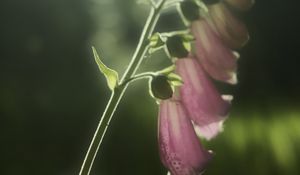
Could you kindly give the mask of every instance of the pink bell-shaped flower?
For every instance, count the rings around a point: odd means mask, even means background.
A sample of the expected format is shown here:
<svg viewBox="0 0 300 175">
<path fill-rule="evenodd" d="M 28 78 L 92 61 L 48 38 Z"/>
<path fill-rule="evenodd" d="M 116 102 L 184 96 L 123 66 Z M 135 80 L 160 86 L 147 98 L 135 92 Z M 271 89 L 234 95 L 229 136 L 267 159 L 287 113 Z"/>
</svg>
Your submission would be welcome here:
<svg viewBox="0 0 300 175">
<path fill-rule="evenodd" d="M 212 157 L 212 153 L 206 150 L 200 143 L 195 132 L 192 124 L 186 113 L 186 112 L 181 103 L 176 100 L 170 99 L 161 101 L 160 105 L 159 116 L 159 144 L 160 154 L 161 160 L 171 173 L 171 175 L 199 175 L 205 168 Z"/>
<path fill-rule="evenodd" d="M 194 123 L 197 134 L 209 140 L 217 135 L 222 129 L 222 123 L 227 117 L 230 106 L 230 101 L 233 97 L 229 95 L 225 96 L 221 96 L 196 59 L 191 57 L 192 58 L 184 58 L 176 60 L 176 69 L 177 73 L 181 76 L 183 80 L 183 84 L 180 88 L 180 98 L 190 118 Z"/>
<path fill-rule="evenodd" d="M 249 36 L 247 28 L 243 22 L 242 22 L 235 16 L 232 13 L 224 3 L 221 2 L 208 6 L 211 19 L 215 27 L 217 32 L 226 45 L 233 49 L 240 48 L 246 44 L 249 39 Z"/>
<path fill-rule="evenodd" d="M 238 55 L 229 48 L 224 43 L 218 35 L 213 27 L 212 28 L 213 24 L 209 24 L 210 20 L 205 19 L 201 19 L 192 22 L 191 27 L 192 32 L 195 38 L 195 53 L 201 64 L 207 73 L 214 79 L 232 84 L 237 84 L 236 72 L 237 66 L 236 60 L 237 62 Z"/>
</svg>

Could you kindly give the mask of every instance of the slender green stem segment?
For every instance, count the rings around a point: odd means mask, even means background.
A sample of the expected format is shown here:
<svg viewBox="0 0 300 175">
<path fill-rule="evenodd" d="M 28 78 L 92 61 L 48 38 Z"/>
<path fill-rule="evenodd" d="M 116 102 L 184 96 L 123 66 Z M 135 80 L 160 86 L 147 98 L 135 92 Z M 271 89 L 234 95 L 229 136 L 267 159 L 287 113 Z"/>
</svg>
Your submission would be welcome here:
<svg viewBox="0 0 300 175">
<path fill-rule="evenodd" d="M 121 86 L 125 86 L 130 83 L 137 80 L 148 78 L 148 79 L 152 77 L 152 78 L 156 76 L 158 74 L 154 72 L 146 72 L 144 73 L 138 74 L 130 78 L 129 78 L 122 82 L 123 83 L 119 85 Z"/>
<path fill-rule="evenodd" d="M 161 12 L 163 6 L 166 0 L 161 0 L 153 7 L 152 7 L 146 23 L 142 33 L 137 47 L 129 65 L 120 82 L 121 86 L 117 86 L 112 93 L 109 101 L 99 123 L 95 132 L 87 153 L 83 162 L 79 175 L 89 175 L 99 148 L 103 139 L 112 117 L 126 89 L 129 82 L 131 82 L 127 80 L 132 78 L 135 74 L 145 55 L 149 48 L 149 44 L 148 39 L 152 34 L 154 27 L 155 27 Z M 124 84 L 123 82 L 128 82 Z"/>
</svg>

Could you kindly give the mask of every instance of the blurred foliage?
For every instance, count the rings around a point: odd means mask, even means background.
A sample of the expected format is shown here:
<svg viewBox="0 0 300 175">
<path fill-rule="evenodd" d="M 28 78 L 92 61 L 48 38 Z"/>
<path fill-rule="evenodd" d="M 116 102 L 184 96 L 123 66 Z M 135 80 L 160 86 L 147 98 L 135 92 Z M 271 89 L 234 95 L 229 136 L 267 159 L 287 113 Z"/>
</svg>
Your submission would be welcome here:
<svg viewBox="0 0 300 175">
<path fill-rule="evenodd" d="M 225 132 L 215 140 L 209 144 L 216 153 L 215 158 L 207 172 L 207 174 L 224 174 L 224 170 L 230 174 L 243 174 L 247 175 L 256 174 L 258 175 L 273 174 L 277 175 L 288 174 L 294 175 L 299 174 L 299 170 L 298 166 L 300 150 L 299 148 L 300 132 L 299 121 L 300 123 L 300 113 L 299 109 L 295 111 L 294 109 L 276 110 L 269 108 L 267 112 L 256 111 L 258 109 L 251 110 L 247 109 L 242 111 L 234 111 L 232 116 L 227 122 L 225 128 Z"/>
<path fill-rule="evenodd" d="M 109 96 L 109 90 L 105 84 L 105 79 L 99 72 L 92 55 L 91 46 L 94 45 L 106 64 L 121 73 L 125 70 L 135 47 L 146 17 L 149 11 L 147 5 L 139 5 L 133 0 L 0 0 L 0 37 L 1 41 L 0 54 L 0 149 L 0 175 L 7 175 L 66 175 L 77 174 L 92 136 Z M 254 8 L 243 17 L 248 27 L 252 37 L 248 45 L 241 50 L 241 59 L 239 59 L 239 84 L 235 87 L 220 86 L 223 92 L 234 94 L 235 98 L 232 113 L 226 124 L 224 132 L 216 139 L 204 145 L 213 150 L 216 154 L 206 174 L 216 174 L 245 175 L 249 174 L 295 175 L 300 173 L 298 165 L 300 152 L 299 148 L 300 132 L 299 89 L 300 81 L 298 77 L 299 57 L 298 47 L 300 42 L 298 16 L 298 5 L 293 0 L 277 1 L 258 0 Z M 157 106 L 149 96 L 146 81 L 131 84 L 117 111 L 98 157 L 92 174 L 115 175 L 124 174 L 142 175 L 165 174 L 165 170 L 159 160 L 156 135 L 157 125 Z M 167 31 L 184 28 L 175 11 L 168 11 L 161 16 L 157 31 Z M 146 58 L 141 70 L 159 70 L 171 63 L 162 51 Z"/>
</svg>

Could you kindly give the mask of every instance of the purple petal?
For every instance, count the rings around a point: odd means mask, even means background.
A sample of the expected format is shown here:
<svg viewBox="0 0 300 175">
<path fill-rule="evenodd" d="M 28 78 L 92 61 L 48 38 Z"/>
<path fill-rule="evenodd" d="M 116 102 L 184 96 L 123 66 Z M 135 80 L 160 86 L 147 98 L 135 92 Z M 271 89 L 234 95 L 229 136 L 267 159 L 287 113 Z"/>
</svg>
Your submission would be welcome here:
<svg viewBox="0 0 300 175">
<path fill-rule="evenodd" d="M 235 54 L 232 50 L 225 46 L 223 42 L 216 33 L 207 20 L 199 20 L 192 23 L 192 32 L 196 39 L 195 43 L 196 47 L 195 49 L 197 57 L 208 74 L 213 78 L 217 80 L 226 82 L 232 84 L 237 84 L 236 73 L 237 64 L 236 62 L 237 58 L 237 54 Z"/>
<path fill-rule="evenodd" d="M 246 44 L 249 39 L 249 36 L 247 28 L 240 20 L 236 18 L 226 6 L 225 4 L 221 2 L 222 3 L 218 3 L 209 6 L 209 11 L 210 15 L 215 27 L 218 32 L 219 35 L 226 44 L 230 47 L 234 49 L 235 48 L 240 48 Z"/>
<path fill-rule="evenodd" d="M 193 128 L 193 126 L 184 109 L 179 101 L 171 100 L 165 100 L 161 102 L 160 106 L 159 119 L 159 142 L 160 156 L 162 161 L 164 165 L 168 168 L 172 175 L 198 175 L 203 171 L 207 164 L 210 160 L 212 156 L 210 152 L 204 149 L 201 145 Z"/>
<path fill-rule="evenodd" d="M 248 10 L 254 5 L 255 1 L 256 0 L 226 0 L 224 1 L 233 7 L 239 10 L 245 11 Z"/>
<path fill-rule="evenodd" d="M 176 61 L 176 70 L 178 74 L 182 77 L 184 83 L 180 89 L 180 97 L 185 108 L 186 108 L 188 115 L 197 127 L 196 128 L 196 132 L 201 136 L 205 137 L 206 139 L 210 139 L 216 136 L 220 132 L 222 131 L 222 123 L 227 117 L 230 106 L 230 100 L 231 96 L 221 96 L 200 65 L 196 59 L 192 58 L 184 58 Z"/>
</svg>

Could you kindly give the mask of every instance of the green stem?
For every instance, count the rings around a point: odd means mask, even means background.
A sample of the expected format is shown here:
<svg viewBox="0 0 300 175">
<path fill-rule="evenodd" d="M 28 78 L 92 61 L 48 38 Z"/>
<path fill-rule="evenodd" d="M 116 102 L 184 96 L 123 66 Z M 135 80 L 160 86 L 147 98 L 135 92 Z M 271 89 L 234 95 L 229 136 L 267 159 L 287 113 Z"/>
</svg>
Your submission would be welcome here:
<svg viewBox="0 0 300 175">
<path fill-rule="evenodd" d="M 121 86 L 125 86 L 130 83 L 137 80 L 148 78 L 155 77 L 156 73 L 154 72 L 143 72 L 145 73 L 138 74 L 130 78 L 129 78 L 122 82 L 123 83 L 119 85 Z"/>
<path fill-rule="evenodd" d="M 122 78 L 120 83 L 123 86 L 117 86 L 112 93 L 109 101 L 99 123 L 95 132 L 87 153 L 83 162 L 79 175 L 89 175 L 99 148 L 105 135 L 107 129 L 114 113 L 127 87 L 129 82 L 124 84 L 123 83 L 134 76 L 144 57 L 149 48 L 148 39 L 151 35 L 160 15 L 160 12 L 166 0 L 161 0 L 157 3 L 156 7 L 152 7 L 146 23 L 142 33 L 137 47 L 129 65 Z"/>
</svg>

